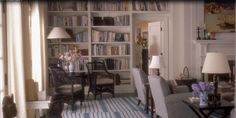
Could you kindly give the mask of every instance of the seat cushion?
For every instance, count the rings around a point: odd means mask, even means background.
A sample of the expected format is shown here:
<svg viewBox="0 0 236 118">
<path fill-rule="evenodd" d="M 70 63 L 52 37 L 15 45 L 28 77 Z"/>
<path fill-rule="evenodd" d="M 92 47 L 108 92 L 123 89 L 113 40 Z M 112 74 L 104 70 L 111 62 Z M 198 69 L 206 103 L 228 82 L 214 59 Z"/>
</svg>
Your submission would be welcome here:
<svg viewBox="0 0 236 118">
<path fill-rule="evenodd" d="M 69 94 L 73 93 L 72 92 L 72 86 L 68 84 L 69 85 L 62 85 L 59 87 L 58 87 L 56 91 L 60 93 Z M 73 85 L 74 89 L 74 93 L 75 92 L 82 90 L 82 86 L 79 84 L 75 84 Z"/>
<path fill-rule="evenodd" d="M 162 88 L 164 96 L 169 96 L 167 95 L 171 94 L 171 91 L 167 82 L 164 78 L 160 77 L 160 84 Z"/>
<path fill-rule="evenodd" d="M 105 78 L 100 78 L 99 80 L 98 78 L 96 84 L 99 85 L 113 84 L 113 82 L 114 84 L 113 79 Z"/>
</svg>

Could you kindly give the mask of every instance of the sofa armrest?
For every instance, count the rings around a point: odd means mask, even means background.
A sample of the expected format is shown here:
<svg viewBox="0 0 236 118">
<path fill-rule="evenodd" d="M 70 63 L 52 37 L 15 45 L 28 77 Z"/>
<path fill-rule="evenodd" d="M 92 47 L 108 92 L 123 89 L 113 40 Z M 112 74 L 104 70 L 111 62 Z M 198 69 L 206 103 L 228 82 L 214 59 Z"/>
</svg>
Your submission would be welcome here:
<svg viewBox="0 0 236 118">
<path fill-rule="evenodd" d="M 189 90 L 188 86 L 184 85 L 180 85 L 182 86 L 176 86 L 174 90 L 174 93 L 184 93 L 189 92 Z"/>
</svg>

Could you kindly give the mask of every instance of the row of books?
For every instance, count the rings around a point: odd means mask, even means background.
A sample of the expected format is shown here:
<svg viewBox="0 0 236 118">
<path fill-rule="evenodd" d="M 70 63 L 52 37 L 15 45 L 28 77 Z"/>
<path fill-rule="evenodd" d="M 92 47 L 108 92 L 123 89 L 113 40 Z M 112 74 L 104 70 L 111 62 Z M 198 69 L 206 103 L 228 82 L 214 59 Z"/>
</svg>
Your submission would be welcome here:
<svg viewBox="0 0 236 118">
<path fill-rule="evenodd" d="M 107 45 L 99 44 L 96 44 L 92 45 L 92 54 L 93 56 L 104 55 L 129 55 L 130 53 L 130 46 L 128 44 L 120 45 Z"/>
<path fill-rule="evenodd" d="M 128 11 L 129 9 L 129 0 L 103 0 L 102 2 L 100 1 L 93 1 L 92 9 L 95 11 Z"/>
<path fill-rule="evenodd" d="M 109 70 L 122 70 L 129 69 L 129 64 L 130 66 L 129 62 L 129 59 L 127 58 L 114 59 L 112 58 L 107 58 L 106 60 L 105 58 L 105 62 L 107 66 L 108 71 Z"/>
<path fill-rule="evenodd" d="M 49 45 L 48 48 L 48 57 L 57 57 L 60 53 L 60 49 L 59 45 Z"/>
<path fill-rule="evenodd" d="M 167 1 L 154 0 L 150 0 L 146 1 L 135 0 L 134 2 L 133 0 L 133 9 L 139 11 L 163 11 L 167 10 Z"/>
<path fill-rule="evenodd" d="M 73 69 L 75 69 L 74 72 L 86 71 L 86 63 L 90 61 L 87 59 L 82 58 L 84 59 L 80 60 L 82 59 L 78 59 L 73 63 L 75 68 Z"/>
<path fill-rule="evenodd" d="M 62 16 L 50 15 L 49 18 L 48 22 L 49 21 L 48 25 L 49 23 L 49 26 L 88 26 L 88 17 L 86 16 Z"/>
<path fill-rule="evenodd" d="M 108 17 L 102 17 L 94 16 L 93 19 L 93 25 L 96 26 L 129 26 L 130 22 L 129 23 L 130 19 L 129 15 L 121 15 L 123 16 Z"/>
<path fill-rule="evenodd" d="M 86 1 L 69 1 L 67 2 L 62 0 L 58 0 L 58 2 L 49 2 L 48 5 L 48 10 L 51 11 L 87 11 L 88 9 L 87 4 L 89 3 Z M 92 1 L 92 10 L 97 11 L 128 11 L 129 9 L 129 0 L 120 0 L 114 1 L 106 0 L 104 1 Z M 133 3 L 133 8 L 134 10 L 143 11 L 163 11 L 167 9 L 167 1 L 153 0 L 144 1 L 138 0 L 132 1 Z"/>
<path fill-rule="evenodd" d="M 79 32 L 76 34 L 75 35 L 76 42 L 88 42 L 88 32 Z"/>
<path fill-rule="evenodd" d="M 49 11 L 86 11 L 87 9 L 87 3 L 89 2 L 85 1 L 69 1 L 67 2 L 63 0 L 57 0 L 57 2 L 53 1 L 55 2 L 50 2 L 48 3 L 48 7 Z"/>
<path fill-rule="evenodd" d="M 47 43 L 60 43 L 60 40 L 50 39 L 46 40 L 49 42 Z"/>
<path fill-rule="evenodd" d="M 92 42 L 126 42 L 130 41 L 130 34 L 128 33 L 123 33 L 108 31 L 102 31 L 92 30 Z"/>
</svg>

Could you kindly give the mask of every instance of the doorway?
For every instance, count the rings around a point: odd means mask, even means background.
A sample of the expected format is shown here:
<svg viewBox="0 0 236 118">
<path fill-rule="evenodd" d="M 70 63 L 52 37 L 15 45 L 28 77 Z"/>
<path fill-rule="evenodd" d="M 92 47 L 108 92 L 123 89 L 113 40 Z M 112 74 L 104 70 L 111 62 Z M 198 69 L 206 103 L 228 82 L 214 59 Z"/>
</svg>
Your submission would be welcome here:
<svg viewBox="0 0 236 118">
<path fill-rule="evenodd" d="M 160 69 L 161 76 L 165 78 L 166 79 L 168 79 L 169 68 L 168 59 L 169 55 L 168 50 L 168 18 L 169 17 L 165 16 L 150 14 L 134 14 L 133 18 L 133 22 L 134 40 L 134 45 L 133 56 L 134 54 L 133 60 L 134 58 L 133 65 L 136 67 L 142 68 L 145 73 L 149 74 L 153 72 L 147 68 L 150 62 L 153 55 L 158 55 L 162 54 L 164 62 L 165 67 Z M 140 42 L 138 42 L 141 37 L 141 41 L 145 41 L 147 38 L 147 46 L 140 45 Z M 142 52 L 146 52 L 146 55 L 145 54 L 145 53 Z M 142 57 L 145 56 L 147 56 L 146 57 Z"/>
</svg>

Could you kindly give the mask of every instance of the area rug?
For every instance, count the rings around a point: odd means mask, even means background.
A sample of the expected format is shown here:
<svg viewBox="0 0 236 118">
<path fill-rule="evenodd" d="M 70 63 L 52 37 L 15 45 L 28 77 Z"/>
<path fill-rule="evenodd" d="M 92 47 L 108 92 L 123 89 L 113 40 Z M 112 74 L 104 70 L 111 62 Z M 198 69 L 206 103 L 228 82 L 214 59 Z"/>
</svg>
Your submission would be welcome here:
<svg viewBox="0 0 236 118">
<path fill-rule="evenodd" d="M 137 106 L 137 99 L 134 97 L 120 97 L 116 98 L 107 98 L 96 100 L 88 100 L 84 102 L 83 103 L 82 107 L 78 101 L 76 104 L 76 110 L 72 111 L 68 105 L 64 105 L 64 109 L 62 113 L 62 117 L 65 118 L 148 118 L 148 116 L 149 115 L 145 114 L 144 107 L 143 105 Z"/>
</svg>

